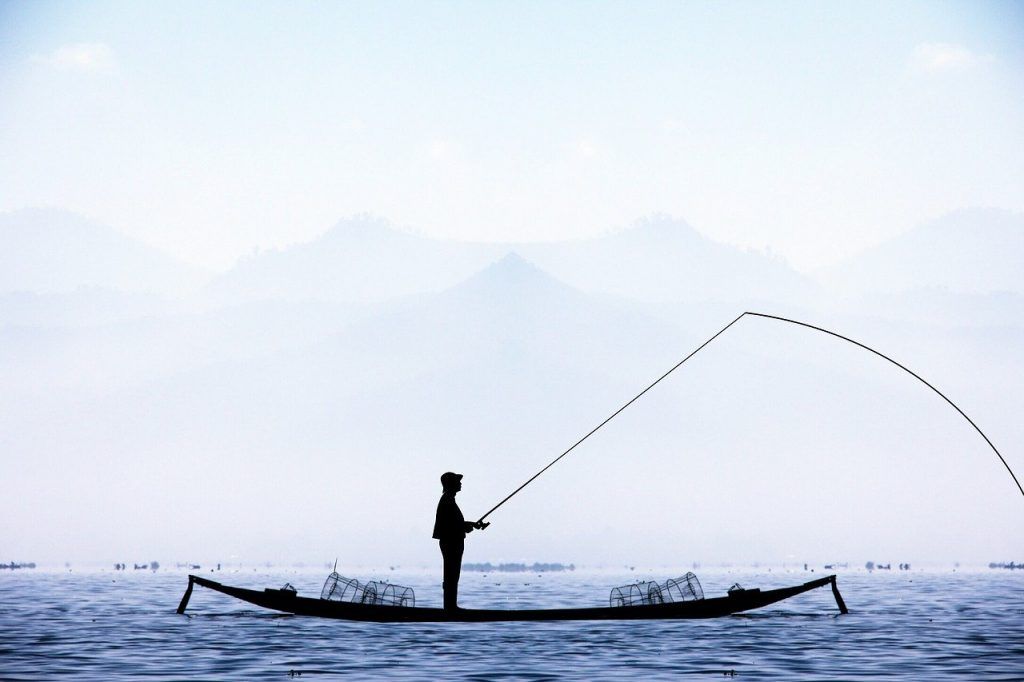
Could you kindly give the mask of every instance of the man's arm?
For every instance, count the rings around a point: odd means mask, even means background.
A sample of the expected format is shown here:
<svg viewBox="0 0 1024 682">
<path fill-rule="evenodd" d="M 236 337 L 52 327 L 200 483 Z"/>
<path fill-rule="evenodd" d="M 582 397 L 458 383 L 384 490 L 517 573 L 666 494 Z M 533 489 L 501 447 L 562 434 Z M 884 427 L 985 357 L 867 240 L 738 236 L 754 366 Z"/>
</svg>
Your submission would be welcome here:
<svg viewBox="0 0 1024 682">
<path fill-rule="evenodd" d="M 475 529 L 479 529 L 482 530 L 488 527 L 491 524 L 488 522 L 477 522 L 463 521 L 463 529 L 467 534 L 471 532 Z"/>
</svg>

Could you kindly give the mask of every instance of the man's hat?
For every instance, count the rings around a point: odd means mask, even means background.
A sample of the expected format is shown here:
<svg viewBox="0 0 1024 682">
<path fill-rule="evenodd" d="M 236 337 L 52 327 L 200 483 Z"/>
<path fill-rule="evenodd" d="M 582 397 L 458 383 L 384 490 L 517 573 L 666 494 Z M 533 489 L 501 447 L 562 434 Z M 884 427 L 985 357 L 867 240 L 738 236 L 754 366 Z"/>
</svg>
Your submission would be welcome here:
<svg viewBox="0 0 1024 682">
<path fill-rule="evenodd" d="M 458 482 L 463 478 L 463 474 L 457 474 L 449 471 L 443 474 L 440 478 L 443 487 L 448 487 L 448 486 Z"/>
</svg>

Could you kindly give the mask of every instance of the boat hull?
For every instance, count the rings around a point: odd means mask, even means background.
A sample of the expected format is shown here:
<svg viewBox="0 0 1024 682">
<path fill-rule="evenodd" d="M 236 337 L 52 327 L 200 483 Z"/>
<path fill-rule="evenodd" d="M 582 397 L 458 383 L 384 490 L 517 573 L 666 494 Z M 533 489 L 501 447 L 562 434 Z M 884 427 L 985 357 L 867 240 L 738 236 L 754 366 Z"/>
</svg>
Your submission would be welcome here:
<svg viewBox="0 0 1024 682">
<path fill-rule="evenodd" d="M 230 586 L 198 576 L 190 575 L 188 587 L 177 612 L 184 613 L 194 585 L 198 585 L 264 608 L 296 615 L 369 622 L 478 622 L 616 620 L 693 619 L 715 618 L 760 608 L 830 584 L 842 614 L 847 612 L 836 586 L 836 577 L 831 575 L 796 586 L 763 591 L 747 590 L 722 597 L 675 603 L 636 606 L 513 610 L 483 609 L 460 609 L 451 613 L 438 608 L 382 606 L 332 601 L 299 596 L 293 592 L 274 589 L 256 590 Z"/>
</svg>

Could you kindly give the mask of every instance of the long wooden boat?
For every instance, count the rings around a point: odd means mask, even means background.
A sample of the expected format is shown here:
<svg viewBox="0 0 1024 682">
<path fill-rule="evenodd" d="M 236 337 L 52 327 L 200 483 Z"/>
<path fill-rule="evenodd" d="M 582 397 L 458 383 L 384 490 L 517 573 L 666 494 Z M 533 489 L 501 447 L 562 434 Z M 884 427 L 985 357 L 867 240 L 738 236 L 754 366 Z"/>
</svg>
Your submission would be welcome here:
<svg viewBox="0 0 1024 682">
<path fill-rule="evenodd" d="M 451 613 L 438 608 L 369 605 L 298 596 L 295 591 L 276 589 L 255 590 L 230 586 L 198 576 L 190 575 L 187 589 L 178 607 L 178 613 L 184 613 L 195 584 L 261 607 L 290 614 L 369 622 L 494 622 L 517 621 L 606 620 L 692 619 L 720 617 L 764 607 L 829 584 L 841 613 L 848 612 L 836 584 L 836 575 L 831 575 L 796 586 L 769 590 L 751 589 L 732 592 L 728 596 L 681 602 L 633 606 L 511 610 L 489 609 L 460 609 Z"/>
</svg>

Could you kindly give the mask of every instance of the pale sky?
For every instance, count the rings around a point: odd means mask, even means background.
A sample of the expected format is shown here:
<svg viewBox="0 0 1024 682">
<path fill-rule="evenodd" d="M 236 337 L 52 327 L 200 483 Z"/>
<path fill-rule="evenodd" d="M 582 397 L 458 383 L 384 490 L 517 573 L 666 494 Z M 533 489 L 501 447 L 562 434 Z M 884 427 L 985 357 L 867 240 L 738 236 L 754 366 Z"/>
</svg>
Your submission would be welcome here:
<svg viewBox="0 0 1024 682">
<path fill-rule="evenodd" d="M 366 211 L 430 236 L 487 241 L 580 238 L 620 229 L 655 211 L 676 215 L 716 240 L 777 252 L 803 271 L 823 266 L 957 208 L 984 205 L 1024 211 L 1024 5 L 1017 3 L 368 3 L 32 3 L 0 3 L 0 212 L 41 205 L 73 210 L 203 266 L 222 270 L 251 250 L 311 239 L 342 217 Z"/>
</svg>

